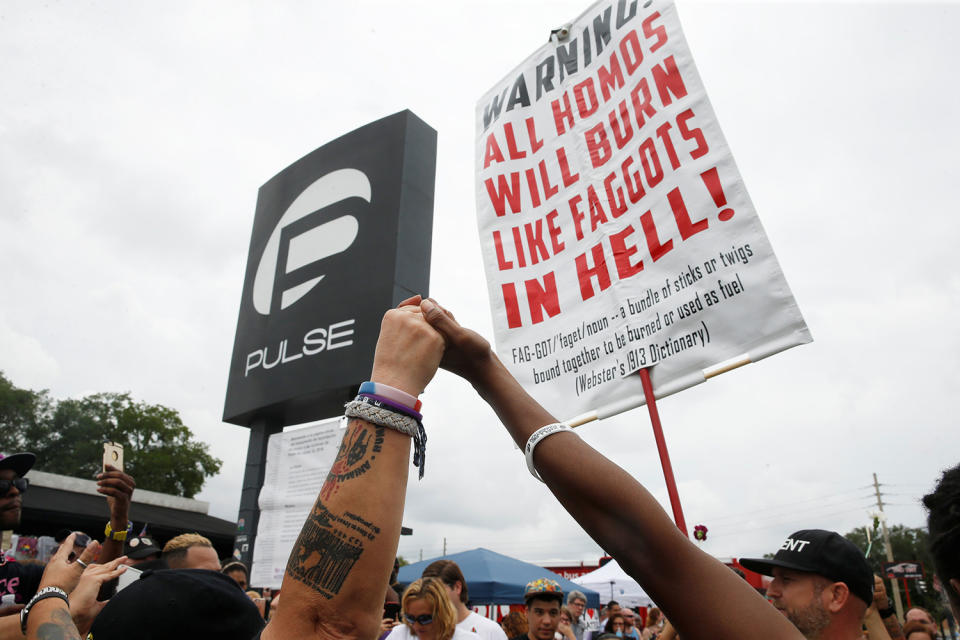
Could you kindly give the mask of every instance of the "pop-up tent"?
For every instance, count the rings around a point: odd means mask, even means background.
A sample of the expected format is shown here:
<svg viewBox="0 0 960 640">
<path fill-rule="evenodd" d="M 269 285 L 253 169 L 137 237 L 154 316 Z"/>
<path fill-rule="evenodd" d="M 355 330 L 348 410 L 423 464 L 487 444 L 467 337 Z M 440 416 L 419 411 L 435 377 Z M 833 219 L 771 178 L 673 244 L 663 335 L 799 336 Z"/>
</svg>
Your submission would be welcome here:
<svg viewBox="0 0 960 640">
<path fill-rule="evenodd" d="M 598 592 L 604 603 L 614 599 L 623 606 L 633 607 L 640 606 L 650 606 L 654 603 L 638 583 L 626 573 L 615 560 L 611 560 L 594 571 L 575 578 L 573 582 L 580 586 L 582 591 L 588 589 Z"/>
<path fill-rule="evenodd" d="M 440 559 L 451 560 L 459 566 L 467 582 L 468 592 L 471 605 L 514 604 L 522 604 L 524 600 L 523 595 L 526 584 L 539 578 L 549 578 L 557 581 L 566 595 L 572 590 L 582 591 L 586 597 L 590 608 L 599 608 L 600 598 L 598 592 L 574 583 L 542 567 L 528 563 L 482 548 L 422 561 L 401 567 L 398 576 L 399 582 L 406 585 L 419 578 L 426 567 L 433 562 Z"/>
</svg>

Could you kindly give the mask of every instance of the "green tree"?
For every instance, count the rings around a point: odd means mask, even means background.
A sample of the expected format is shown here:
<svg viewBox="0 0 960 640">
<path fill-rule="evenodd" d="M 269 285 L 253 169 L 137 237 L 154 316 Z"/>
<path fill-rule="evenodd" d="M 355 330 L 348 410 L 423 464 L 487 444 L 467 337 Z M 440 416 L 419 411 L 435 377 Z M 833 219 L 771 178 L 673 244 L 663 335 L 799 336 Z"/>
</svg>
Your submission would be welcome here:
<svg viewBox="0 0 960 640">
<path fill-rule="evenodd" d="M 929 535 L 925 528 L 913 528 L 898 524 L 890 526 L 888 530 L 893 556 L 895 562 L 921 562 L 926 574 L 924 591 L 920 590 L 919 580 L 906 580 L 910 601 L 913 606 L 921 606 L 933 612 L 939 617 L 944 613 L 944 607 L 941 597 L 933 590 L 933 561 L 929 551 Z M 860 527 L 848 532 L 845 537 L 866 552 L 869 546 L 868 562 L 875 574 L 885 577 L 883 570 L 883 563 L 887 562 L 886 551 L 879 522 L 876 518 L 869 530 L 869 535 L 872 545 L 868 544 L 868 527 Z M 904 581 L 900 580 L 899 584 L 903 603 L 906 608 L 906 600 L 903 590 Z M 884 579 L 889 592 L 889 579 Z"/>
<path fill-rule="evenodd" d="M 52 409 L 52 403 L 46 390 L 38 392 L 17 387 L 0 371 L 0 452 L 10 453 L 25 450 L 31 437 L 35 436 L 39 426 L 49 419 Z"/>
<path fill-rule="evenodd" d="M 128 393 L 102 393 L 56 402 L 49 399 L 46 391 L 36 392 L 17 388 L 0 374 L 0 424 L 3 435 L 0 444 L 5 451 L 30 450 L 38 455 L 36 468 L 44 471 L 77 477 L 92 478 L 101 470 L 103 442 L 111 441 L 124 445 L 124 470 L 134 477 L 139 488 L 192 498 L 200 491 L 206 478 L 218 472 L 223 462 L 210 455 L 206 444 L 196 441 L 176 410 L 160 405 L 153 405 L 133 400 Z"/>
</svg>

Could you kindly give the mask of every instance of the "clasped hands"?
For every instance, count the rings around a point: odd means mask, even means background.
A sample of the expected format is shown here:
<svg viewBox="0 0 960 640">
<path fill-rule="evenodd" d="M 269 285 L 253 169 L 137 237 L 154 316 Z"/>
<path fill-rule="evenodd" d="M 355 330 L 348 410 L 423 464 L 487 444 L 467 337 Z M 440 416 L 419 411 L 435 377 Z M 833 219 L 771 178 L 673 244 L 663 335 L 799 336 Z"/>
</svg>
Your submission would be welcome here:
<svg viewBox="0 0 960 640">
<path fill-rule="evenodd" d="M 452 314 L 431 299 L 423 299 L 418 295 L 403 301 L 397 308 L 387 311 L 383 318 L 370 380 L 395 387 L 416 396 L 422 393 L 440 366 L 472 382 L 494 359 L 489 342 L 474 331 L 460 326 Z"/>
</svg>

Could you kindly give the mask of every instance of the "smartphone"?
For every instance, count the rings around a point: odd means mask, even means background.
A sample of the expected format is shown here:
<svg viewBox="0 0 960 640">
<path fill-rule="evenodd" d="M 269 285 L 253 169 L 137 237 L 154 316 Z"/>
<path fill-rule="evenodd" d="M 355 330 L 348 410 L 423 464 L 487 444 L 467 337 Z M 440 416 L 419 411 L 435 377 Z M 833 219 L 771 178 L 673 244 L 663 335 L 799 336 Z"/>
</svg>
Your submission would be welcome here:
<svg viewBox="0 0 960 640">
<path fill-rule="evenodd" d="M 387 602 L 384 606 L 384 618 L 390 618 L 388 619 L 398 620 L 401 607 L 401 603 Z"/>
<path fill-rule="evenodd" d="M 142 571 L 131 566 L 127 566 L 127 568 L 118 578 L 118 582 L 116 590 L 118 592 L 141 578 Z"/>
<path fill-rule="evenodd" d="M 106 442 L 103 446 L 104 447 L 103 458 L 103 471 L 106 471 L 107 464 L 121 471 L 123 471 L 123 445 L 110 442 Z"/>
</svg>

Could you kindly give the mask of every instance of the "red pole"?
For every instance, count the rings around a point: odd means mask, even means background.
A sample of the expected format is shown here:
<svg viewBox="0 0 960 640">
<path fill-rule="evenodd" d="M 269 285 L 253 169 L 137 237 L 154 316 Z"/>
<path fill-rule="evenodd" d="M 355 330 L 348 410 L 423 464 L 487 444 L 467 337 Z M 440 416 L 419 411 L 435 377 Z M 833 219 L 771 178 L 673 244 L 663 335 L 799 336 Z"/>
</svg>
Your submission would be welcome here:
<svg viewBox="0 0 960 640">
<path fill-rule="evenodd" d="M 907 581 L 906 577 L 902 579 L 904 587 L 904 590 L 906 594 L 907 608 L 909 611 L 912 607 L 909 590 Z"/>
<path fill-rule="evenodd" d="M 678 527 L 685 536 L 689 537 L 675 480 L 660 421 L 648 368 L 638 370 L 640 376 L 658 450 L 669 496 L 675 521 Z"/>
</svg>

